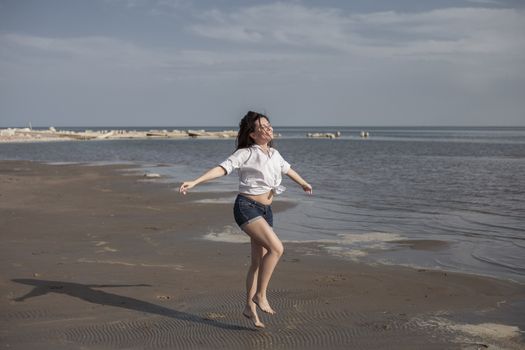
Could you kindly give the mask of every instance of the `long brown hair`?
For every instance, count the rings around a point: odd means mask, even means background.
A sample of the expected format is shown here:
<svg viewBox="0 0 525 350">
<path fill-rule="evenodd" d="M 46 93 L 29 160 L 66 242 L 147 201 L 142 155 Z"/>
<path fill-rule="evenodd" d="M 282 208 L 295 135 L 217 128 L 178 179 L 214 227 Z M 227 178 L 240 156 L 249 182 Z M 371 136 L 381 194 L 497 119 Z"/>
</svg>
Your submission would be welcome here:
<svg viewBox="0 0 525 350">
<path fill-rule="evenodd" d="M 236 150 L 243 148 L 247 148 L 255 144 L 254 140 L 250 137 L 250 133 L 254 132 L 257 127 L 257 121 L 264 117 L 269 123 L 269 118 L 265 115 L 256 112 L 250 111 L 240 120 L 239 126 L 239 130 L 236 141 Z M 273 146 L 273 140 L 268 143 L 269 148 Z"/>
</svg>

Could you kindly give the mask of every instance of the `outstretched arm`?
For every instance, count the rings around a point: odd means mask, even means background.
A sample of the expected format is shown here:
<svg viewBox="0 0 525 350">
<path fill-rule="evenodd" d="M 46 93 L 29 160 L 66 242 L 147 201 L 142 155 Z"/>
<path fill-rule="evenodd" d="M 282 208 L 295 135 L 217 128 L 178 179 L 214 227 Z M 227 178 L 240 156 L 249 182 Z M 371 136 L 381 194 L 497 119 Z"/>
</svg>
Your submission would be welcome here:
<svg viewBox="0 0 525 350">
<path fill-rule="evenodd" d="M 297 172 L 290 168 L 286 175 L 289 177 L 300 186 L 304 189 L 303 190 L 309 194 L 312 194 L 313 192 L 312 186 L 303 179 Z"/>
<path fill-rule="evenodd" d="M 185 195 L 189 189 L 190 189 L 201 183 L 212 180 L 219 177 L 226 175 L 226 173 L 225 169 L 220 166 L 216 166 L 208 171 L 198 178 L 191 181 L 183 182 L 181 186 L 180 187 L 179 192 Z"/>
</svg>

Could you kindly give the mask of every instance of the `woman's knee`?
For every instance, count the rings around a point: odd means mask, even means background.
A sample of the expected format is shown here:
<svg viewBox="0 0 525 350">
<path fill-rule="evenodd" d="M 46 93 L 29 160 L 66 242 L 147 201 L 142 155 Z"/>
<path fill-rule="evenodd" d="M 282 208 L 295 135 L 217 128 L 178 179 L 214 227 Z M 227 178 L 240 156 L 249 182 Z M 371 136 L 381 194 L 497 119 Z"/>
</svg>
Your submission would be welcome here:
<svg viewBox="0 0 525 350">
<path fill-rule="evenodd" d="M 280 257 L 284 254 L 284 247 L 282 243 L 280 241 L 279 243 L 274 245 L 274 247 L 272 247 L 271 252 L 276 255 Z"/>
</svg>

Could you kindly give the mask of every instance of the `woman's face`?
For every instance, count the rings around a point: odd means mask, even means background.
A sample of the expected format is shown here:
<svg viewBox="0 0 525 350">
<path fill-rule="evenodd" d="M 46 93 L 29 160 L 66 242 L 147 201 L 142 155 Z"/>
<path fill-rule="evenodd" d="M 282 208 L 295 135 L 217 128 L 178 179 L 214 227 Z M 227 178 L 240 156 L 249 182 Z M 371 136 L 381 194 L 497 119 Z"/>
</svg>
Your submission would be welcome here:
<svg viewBox="0 0 525 350">
<path fill-rule="evenodd" d="M 266 144 L 270 142 L 273 138 L 273 129 L 269 121 L 265 118 L 259 118 L 256 122 L 256 127 L 254 132 L 250 133 L 250 137 L 258 144 Z"/>
</svg>

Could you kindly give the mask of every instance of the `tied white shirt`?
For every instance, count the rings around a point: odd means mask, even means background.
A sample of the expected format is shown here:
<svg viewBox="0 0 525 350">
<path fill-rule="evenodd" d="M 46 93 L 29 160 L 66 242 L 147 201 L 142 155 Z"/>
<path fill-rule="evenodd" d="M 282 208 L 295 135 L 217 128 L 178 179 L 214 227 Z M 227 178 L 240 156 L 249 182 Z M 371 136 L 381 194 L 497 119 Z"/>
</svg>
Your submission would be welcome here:
<svg viewBox="0 0 525 350">
<path fill-rule="evenodd" d="M 272 191 L 276 194 L 282 193 L 286 188 L 280 185 L 282 180 L 282 174 L 286 174 L 290 168 L 290 164 L 286 162 L 276 149 L 270 147 L 268 153 L 264 152 L 260 146 L 255 144 L 250 147 L 239 149 L 219 165 L 229 174 L 236 168 L 239 176 L 239 192 L 251 195 L 258 195 Z"/>
</svg>

